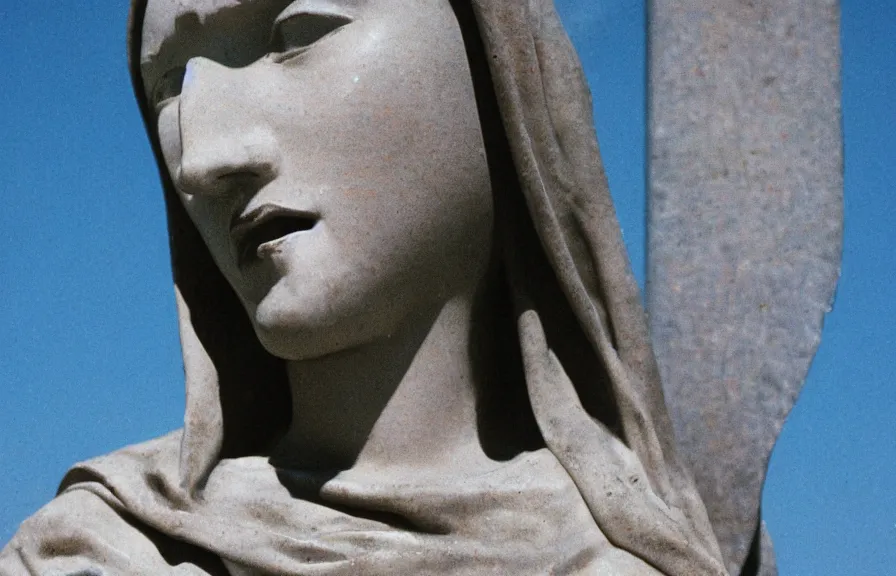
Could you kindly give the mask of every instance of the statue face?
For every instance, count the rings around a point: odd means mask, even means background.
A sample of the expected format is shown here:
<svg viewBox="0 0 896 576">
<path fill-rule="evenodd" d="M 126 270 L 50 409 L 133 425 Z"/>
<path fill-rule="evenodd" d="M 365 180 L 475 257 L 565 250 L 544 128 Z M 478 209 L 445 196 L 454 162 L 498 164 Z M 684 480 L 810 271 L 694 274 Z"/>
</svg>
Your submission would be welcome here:
<svg viewBox="0 0 896 576">
<path fill-rule="evenodd" d="M 261 341 L 271 353 L 287 359 L 311 358 L 390 335 L 409 315 L 429 313 L 439 303 L 476 285 L 484 274 L 491 250 L 492 196 L 474 93 L 459 25 L 447 0 L 334 0 L 149 0 L 143 30 L 141 66 L 146 93 L 157 117 L 158 135 L 166 164 L 180 198 L 216 262 L 246 308 Z"/>
</svg>

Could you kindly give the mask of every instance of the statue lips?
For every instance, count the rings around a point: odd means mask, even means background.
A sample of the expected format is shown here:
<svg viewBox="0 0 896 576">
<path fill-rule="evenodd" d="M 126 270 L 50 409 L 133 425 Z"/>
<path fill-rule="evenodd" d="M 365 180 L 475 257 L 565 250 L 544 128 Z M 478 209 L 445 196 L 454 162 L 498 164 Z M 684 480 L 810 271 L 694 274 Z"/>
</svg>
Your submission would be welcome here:
<svg viewBox="0 0 896 576">
<path fill-rule="evenodd" d="M 236 251 L 238 264 L 241 267 L 259 259 L 263 247 L 292 234 L 311 230 L 318 223 L 319 215 L 306 211 L 296 210 L 270 204 L 266 204 L 239 215 L 232 217 L 230 229 L 232 241 Z"/>
</svg>

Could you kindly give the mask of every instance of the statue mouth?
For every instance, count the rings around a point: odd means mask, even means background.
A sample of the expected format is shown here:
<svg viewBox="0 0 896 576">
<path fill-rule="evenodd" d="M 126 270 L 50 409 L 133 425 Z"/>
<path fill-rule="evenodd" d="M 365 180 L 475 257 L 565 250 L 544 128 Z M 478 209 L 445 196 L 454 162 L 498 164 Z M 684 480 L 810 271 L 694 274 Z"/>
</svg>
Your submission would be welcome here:
<svg viewBox="0 0 896 576">
<path fill-rule="evenodd" d="M 281 207 L 269 205 L 264 205 L 236 217 L 231 221 L 231 235 L 236 251 L 239 266 L 250 264 L 261 259 L 264 249 L 273 243 L 295 233 L 306 232 L 314 228 L 319 220 L 318 216 L 312 213 L 287 209 Z"/>
</svg>

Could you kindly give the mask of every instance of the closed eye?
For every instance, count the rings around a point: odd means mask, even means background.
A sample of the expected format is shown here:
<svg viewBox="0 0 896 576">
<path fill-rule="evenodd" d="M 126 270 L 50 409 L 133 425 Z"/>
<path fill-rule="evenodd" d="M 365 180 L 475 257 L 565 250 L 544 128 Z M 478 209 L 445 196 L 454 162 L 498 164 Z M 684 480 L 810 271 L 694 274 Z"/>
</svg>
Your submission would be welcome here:
<svg viewBox="0 0 896 576">
<path fill-rule="evenodd" d="M 348 16 L 327 13 L 305 12 L 299 12 L 276 22 L 272 40 L 272 48 L 275 53 L 274 58 L 278 63 L 286 60 L 305 51 L 315 43 L 353 21 Z"/>
</svg>

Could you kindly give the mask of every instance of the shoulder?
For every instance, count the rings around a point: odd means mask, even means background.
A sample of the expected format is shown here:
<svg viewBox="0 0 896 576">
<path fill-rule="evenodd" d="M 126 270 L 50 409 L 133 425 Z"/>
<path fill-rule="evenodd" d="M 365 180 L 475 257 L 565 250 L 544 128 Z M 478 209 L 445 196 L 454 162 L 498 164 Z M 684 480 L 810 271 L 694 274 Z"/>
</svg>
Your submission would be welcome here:
<svg viewBox="0 0 896 576">
<path fill-rule="evenodd" d="M 147 573 L 162 574 L 170 572 L 170 565 L 163 559 L 151 530 L 136 523 L 119 498 L 118 492 L 129 484 L 136 485 L 155 475 L 167 476 L 172 470 L 176 470 L 180 431 L 162 437 L 118 450 L 109 454 L 75 465 L 64 477 L 57 496 L 23 523 L 9 544 L 0 551 L 0 576 L 32 574 L 118 574 Z"/>
<path fill-rule="evenodd" d="M 111 487 L 124 480 L 156 475 L 171 476 L 177 474 L 182 430 L 176 430 L 163 436 L 119 449 L 108 454 L 75 464 L 66 474 L 60 484 L 59 493 L 61 494 L 76 484 L 87 482 L 96 482 Z"/>
<path fill-rule="evenodd" d="M 167 566 L 153 542 L 95 491 L 82 489 L 65 491 L 25 521 L 11 541 L 0 553 L 0 575 L 7 576 L 30 574 L 129 574 L 143 566 L 151 573 L 165 574 Z"/>
</svg>

